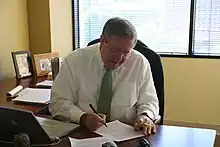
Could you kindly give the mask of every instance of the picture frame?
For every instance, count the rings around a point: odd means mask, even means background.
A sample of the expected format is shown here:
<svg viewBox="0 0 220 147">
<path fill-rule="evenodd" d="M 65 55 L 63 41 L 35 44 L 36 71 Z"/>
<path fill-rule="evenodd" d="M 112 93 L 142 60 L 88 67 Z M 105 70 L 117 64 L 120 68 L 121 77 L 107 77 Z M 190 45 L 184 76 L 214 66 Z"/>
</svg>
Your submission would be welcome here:
<svg viewBox="0 0 220 147">
<path fill-rule="evenodd" d="M 55 57 L 59 57 L 59 53 L 58 52 L 54 52 L 52 53 L 36 54 L 34 56 L 34 60 L 36 75 L 39 76 L 44 76 L 48 75 L 49 72 L 51 72 L 51 58 Z"/>
<path fill-rule="evenodd" d="M 16 78 L 20 79 L 23 78 L 31 76 L 33 73 L 33 66 L 32 59 L 30 51 L 26 50 L 22 51 L 11 52 L 12 57 L 15 71 L 16 75 Z"/>
</svg>

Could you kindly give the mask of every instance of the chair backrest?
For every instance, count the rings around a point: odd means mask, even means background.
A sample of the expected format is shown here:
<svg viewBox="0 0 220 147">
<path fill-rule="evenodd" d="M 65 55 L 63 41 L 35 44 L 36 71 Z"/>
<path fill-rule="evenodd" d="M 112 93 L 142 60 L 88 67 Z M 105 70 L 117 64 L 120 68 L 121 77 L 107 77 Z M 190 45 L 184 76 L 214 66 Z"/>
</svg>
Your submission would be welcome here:
<svg viewBox="0 0 220 147">
<path fill-rule="evenodd" d="M 159 124 L 163 124 L 164 114 L 164 78 L 163 69 L 160 56 L 157 53 L 150 49 L 143 43 L 139 40 L 137 40 L 136 46 L 133 48 L 143 54 L 148 60 L 150 64 L 155 87 L 157 94 L 157 95 L 159 102 L 159 106 L 160 108 L 159 113 L 161 117 L 161 120 Z M 96 43 L 100 42 L 100 39 L 96 39 L 88 43 L 88 47 L 89 46 Z"/>
</svg>

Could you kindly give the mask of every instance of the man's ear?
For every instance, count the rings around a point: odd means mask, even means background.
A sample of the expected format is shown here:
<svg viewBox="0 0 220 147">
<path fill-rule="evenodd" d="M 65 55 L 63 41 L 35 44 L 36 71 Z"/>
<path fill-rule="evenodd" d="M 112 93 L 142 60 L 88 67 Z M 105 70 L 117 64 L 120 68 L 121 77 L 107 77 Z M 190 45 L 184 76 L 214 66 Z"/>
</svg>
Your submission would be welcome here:
<svg viewBox="0 0 220 147">
<path fill-rule="evenodd" d="M 106 41 L 107 41 L 103 35 L 101 35 L 100 38 L 100 43 L 106 43 Z"/>
</svg>

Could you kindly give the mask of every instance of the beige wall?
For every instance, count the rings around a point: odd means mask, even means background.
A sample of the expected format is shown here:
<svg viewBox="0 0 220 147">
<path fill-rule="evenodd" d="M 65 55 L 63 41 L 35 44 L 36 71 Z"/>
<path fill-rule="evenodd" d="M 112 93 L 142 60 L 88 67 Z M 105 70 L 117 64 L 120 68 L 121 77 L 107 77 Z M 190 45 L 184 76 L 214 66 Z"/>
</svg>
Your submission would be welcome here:
<svg viewBox="0 0 220 147">
<path fill-rule="evenodd" d="M 33 54 L 46 53 L 51 52 L 51 46 L 50 27 L 49 4 L 49 0 L 27 0 L 28 15 L 29 33 L 30 45 L 30 49 L 32 53 Z"/>
<path fill-rule="evenodd" d="M 26 0 L 0 0 L 0 79 L 3 78 L 7 78 L 15 76 L 15 75 L 12 58 L 11 56 L 11 52 L 22 50 L 29 50 L 28 28 L 27 11 L 27 7 Z"/>
<path fill-rule="evenodd" d="M 70 0 L 29 0 L 27 1 L 28 11 L 29 32 L 30 40 L 30 49 L 33 54 L 45 53 L 50 52 L 59 52 L 62 57 L 64 57 L 69 54 L 72 50 L 72 1 Z"/>
<path fill-rule="evenodd" d="M 61 57 L 65 57 L 67 55 L 73 50 L 72 39 L 72 0 L 50 0 L 50 11 L 51 33 L 51 51 L 54 52 L 59 52 Z"/>
<path fill-rule="evenodd" d="M 165 100 L 166 104 L 165 115 L 165 119 L 170 120 L 190 122 L 196 122 L 210 124 L 220 124 L 220 119 L 219 115 L 220 109 L 220 63 L 220 59 L 197 59 L 193 58 L 189 59 L 185 58 L 164 58 L 162 59 L 165 75 Z"/>
</svg>

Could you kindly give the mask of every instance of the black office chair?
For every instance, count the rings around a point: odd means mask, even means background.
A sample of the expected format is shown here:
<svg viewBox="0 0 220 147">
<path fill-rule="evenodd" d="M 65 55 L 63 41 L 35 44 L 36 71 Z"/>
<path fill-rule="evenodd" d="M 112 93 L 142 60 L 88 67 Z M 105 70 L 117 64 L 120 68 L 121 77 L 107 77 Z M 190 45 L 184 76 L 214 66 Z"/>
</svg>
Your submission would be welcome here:
<svg viewBox="0 0 220 147">
<path fill-rule="evenodd" d="M 150 49 L 143 43 L 139 40 L 137 40 L 136 46 L 133 48 L 143 54 L 148 60 L 150 64 L 155 87 L 157 94 L 159 102 L 159 108 L 160 106 L 159 114 L 161 117 L 159 122 L 157 123 L 161 125 L 163 124 L 164 114 L 164 80 L 163 69 L 160 56 L 155 52 Z M 90 42 L 89 42 L 87 46 L 93 45 L 94 44 L 100 42 L 100 39 L 96 39 Z"/>
</svg>

